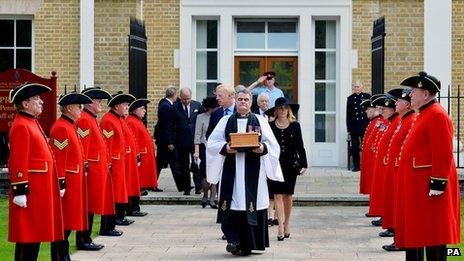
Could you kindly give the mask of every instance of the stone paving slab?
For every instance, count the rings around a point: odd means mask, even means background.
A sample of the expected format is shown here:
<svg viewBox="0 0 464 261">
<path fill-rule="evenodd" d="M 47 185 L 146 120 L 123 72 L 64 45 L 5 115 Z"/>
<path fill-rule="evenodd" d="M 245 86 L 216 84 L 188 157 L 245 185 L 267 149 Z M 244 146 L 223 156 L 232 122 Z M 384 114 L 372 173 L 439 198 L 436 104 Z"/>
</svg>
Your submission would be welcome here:
<svg viewBox="0 0 464 261">
<path fill-rule="evenodd" d="M 351 206 L 299 207 L 294 207 L 292 215 L 291 237 L 282 242 L 277 241 L 277 227 L 269 227 L 270 247 L 265 251 L 257 251 L 249 257 L 240 258 L 234 257 L 225 251 L 226 242 L 220 239 L 221 233 L 219 224 L 215 224 L 216 211 L 209 208 L 203 209 L 199 206 L 173 205 L 144 205 L 141 210 L 149 212 L 148 216 L 133 218 L 135 223 L 126 227 L 117 226 L 124 232 L 123 237 L 99 237 L 93 240 L 106 246 L 99 252 L 85 251 L 78 251 L 72 255 L 72 260 L 220 260 L 233 258 L 242 260 L 371 260 L 399 260 L 404 259 L 404 252 L 397 252 L 393 253 L 382 251 L 381 246 L 392 242 L 392 238 L 379 238 L 378 233 L 382 230 L 369 224 L 372 219 L 364 217 L 367 207 Z"/>
</svg>

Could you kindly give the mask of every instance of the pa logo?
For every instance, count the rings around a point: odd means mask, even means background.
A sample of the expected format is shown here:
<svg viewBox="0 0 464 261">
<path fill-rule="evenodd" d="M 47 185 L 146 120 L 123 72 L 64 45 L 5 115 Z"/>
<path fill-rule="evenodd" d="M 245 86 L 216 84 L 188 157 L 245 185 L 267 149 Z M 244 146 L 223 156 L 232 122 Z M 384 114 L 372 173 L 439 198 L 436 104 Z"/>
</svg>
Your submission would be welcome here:
<svg viewBox="0 0 464 261">
<path fill-rule="evenodd" d="M 461 252 L 459 248 L 447 248 L 447 256 L 461 256 Z"/>
</svg>

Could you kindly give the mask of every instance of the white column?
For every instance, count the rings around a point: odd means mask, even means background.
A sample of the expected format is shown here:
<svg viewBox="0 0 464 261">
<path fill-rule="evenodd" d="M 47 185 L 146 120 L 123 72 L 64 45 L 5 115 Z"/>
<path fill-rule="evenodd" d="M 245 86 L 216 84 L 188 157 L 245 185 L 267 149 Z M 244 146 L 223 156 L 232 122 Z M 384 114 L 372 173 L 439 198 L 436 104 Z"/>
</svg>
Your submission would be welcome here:
<svg viewBox="0 0 464 261">
<path fill-rule="evenodd" d="M 94 85 L 94 0 L 80 0 L 80 83 L 79 85 L 82 90 L 84 85 L 88 87 Z"/>
<path fill-rule="evenodd" d="M 232 15 L 228 12 L 220 16 L 219 33 L 219 60 L 218 58 L 219 66 L 219 76 L 218 80 L 222 83 L 232 84 L 234 80 L 234 54 L 233 43 L 235 40 L 233 29 L 234 28 L 233 24 Z M 234 83 L 235 86 L 239 83 Z"/>
<path fill-rule="evenodd" d="M 441 81 L 442 88 L 441 95 L 444 96 L 448 96 L 447 87 L 451 83 L 452 63 L 452 43 L 451 45 L 452 37 L 452 0 L 424 0 L 424 70 L 437 78 Z M 445 107 L 448 104 L 442 102 Z"/>
<path fill-rule="evenodd" d="M 192 31 L 194 30 L 192 22 L 193 18 L 191 13 L 187 11 L 182 7 L 180 10 L 180 30 L 179 34 L 180 40 L 180 49 L 178 52 L 180 57 L 179 64 L 180 85 L 179 88 L 186 87 L 191 87 L 192 91 L 192 98 L 196 100 L 196 89 L 195 82 L 196 72 L 193 71 L 194 68 L 193 63 L 194 51 L 195 53 Z M 178 51 L 174 51 L 173 54 Z"/>
</svg>

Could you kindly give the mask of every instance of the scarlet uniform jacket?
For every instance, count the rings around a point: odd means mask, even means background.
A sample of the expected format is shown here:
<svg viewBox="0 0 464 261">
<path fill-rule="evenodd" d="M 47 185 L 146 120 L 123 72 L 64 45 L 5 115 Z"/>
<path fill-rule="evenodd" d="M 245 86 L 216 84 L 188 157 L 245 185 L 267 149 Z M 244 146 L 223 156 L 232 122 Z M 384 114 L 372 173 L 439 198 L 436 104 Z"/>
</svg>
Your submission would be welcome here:
<svg viewBox="0 0 464 261">
<path fill-rule="evenodd" d="M 129 196 L 140 196 L 140 186 L 138 168 L 138 162 L 140 159 L 138 152 L 138 147 L 134 135 L 128 125 L 125 119 L 122 122 L 122 127 L 124 134 L 126 142 L 126 150 L 125 155 L 126 163 L 125 161 L 126 175 L 126 184 Z"/>
<path fill-rule="evenodd" d="M 369 202 L 369 214 L 376 216 L 382 216 L 383 214 L 384 180 L 387 162 L 387 158 L 388 146 L 396 128 L 400 121 L 400 118 L 398 114 L 396 114 L 390 119 L 391 121 L 388 126 L 383 132 L 383 134 L 379 141 L 378 147 L 375 157 L 375 162 L 373 168 L 371 182 L 371 186 Z"/>
<path fill-rule="evenodd" d="M 91 112 L 85 109 L 84 109 L 76 124 L 78 127 L 77 131 L 81 138 L 84 151 L 85 159 L 88 164 L 87 186 L 88 192 L 88 204 L 89 212 L 102 215 L 110 215 L 115 214 L 113 192 L 113 184 L 111 176 L 109 172 L 108 152 L 106 146 L 102 133 L 100 129 L 95 115 Z"/>
<path fill-rule="evenodd" d="M 56 159 L 56 170 L 60 178 L 65 178 L 66 190 L 62 200 L 63 217 L 64 229 L 79 231 L 87 229 L 88 225 L 87 215 L 88 211 L 87 203 L 86 174 L 84 158 L 84 152 L 77 131 L 76 126 L 73 120 L 63 114 L 53 125 L 50 132 L 50 144 Z"/>
<path fill-rule="evenodd" d="M 63 239 L 63 230 L 62 212 L 59 191 L 58 177 L 55 168 L 55 161 L 45 135 L 36 119 L 29 115 L 24 113 L 19 113 L 15 117 L 9 133 L 10 149 L 10 156 L 8 164 L 9 168 L 9 176 L 11 187 L 9 198 L 9 242 L 16 242 L 25 243 L 34 242 L 51 242 Z M 18 195 L 26 195 L 27 199 L 27 207 L 23 208 L 18 206 L 12 202 L 13 197 Z"/>
<path fill-rule="evenodd" d="M 380 126 L 383 125 L 386 120 L 380 115 L 371 119 L 371 121 L 365 133 L 363 140 L 361 159 L 360 188 L 360 194 L 369 194 L 371 186 L 371 173 L 373 170 L 373 166 L 375 158 L 374 157 L 373 145 L 376 141 Z"/>
<path fill-rule="evenodd" d="M 395 241 L 397 247 L 410 248 L 460 243 L 460 196 L 452 145 L 453 129 L 451 120 L 440 104 L 434 100 L 421 108 L 416 120 L 409 133 L 400 152 L 398 182 L 402 184 L 403 191 L 398 193 L 404 193 L 403 204 L 398 206 L 395 216 L 396 220 Z M 429 191 L 431 189 L 445 191 L 440 196 L 429 196 Z"/>
<path fill-rule="evenodd" d="M 100 125 L 108 150 L 111 163 L 111 173 L 113 184 L 114 199 L 115 203 L 128 203 L 128 194 L 126 185 L 125 168 L 126 143 L 122 127 L 122 122 L 124 119 L 111 110 L 103 115 Z"/>
<path fill-rule="evenodd" d="M 140 181 L 140 188 L 153 188 L 157 187 L 157 168 L 156 161 L 154 153 L 154 148 L 152 139 L 147 129 L 143 123 L 141 119 L 133 115 L 129 115 L 126 119 L 128 124 L 132 131 L 136 139 L 138 146 L 139 152 L 141 159 L 140 165 L 138 169 Z"/>
<path fill-rule="evenodd" d="M 386 159 L 387 163 L 385 172 L 384 187 L 383 209 L 382 218 L 382 228 L 387 229 L 394 229 L 394 213 L 397 188 L 398 158 L 401 147 L 416 117 L 414 111 L 410 111 L 401 117 L 401 119 L 397 126 L 393 129 L 394 133 L 390 141 Z"/>
</svg>

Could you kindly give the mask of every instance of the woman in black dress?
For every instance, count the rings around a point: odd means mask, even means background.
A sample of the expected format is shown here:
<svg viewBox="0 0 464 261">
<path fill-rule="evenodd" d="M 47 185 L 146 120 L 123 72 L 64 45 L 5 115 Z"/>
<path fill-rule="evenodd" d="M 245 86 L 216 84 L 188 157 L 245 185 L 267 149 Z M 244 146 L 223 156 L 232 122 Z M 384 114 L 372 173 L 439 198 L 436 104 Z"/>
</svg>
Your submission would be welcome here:
<svg viewBox="0 0 464 261">
<path fill-rule="evenodd" d="M 270 125 L 281 149 L 280 157 L 279 159 L 284 177 L 285 182 L 279 182 L 271 181 L 272 190 L 274 193 L 274 198 L 278 223 L 278 231 L 277 240 L 282 241 L 290 236 L 289 223 L 290 225 L 290 216 L 293 203 L 293 195 L 297 176 L 302 174 L 306 171 L 307 165 L 306 153 L 304 147 L 300 125 L 296 120 L 295 115 L 299 108 L 299 104 L 290 104 L 289 100 L 283 97 L 277 99 L 275 103 L 275 107 L 267 111 L 266 114 L 275 118 Z"/>
</svg>

